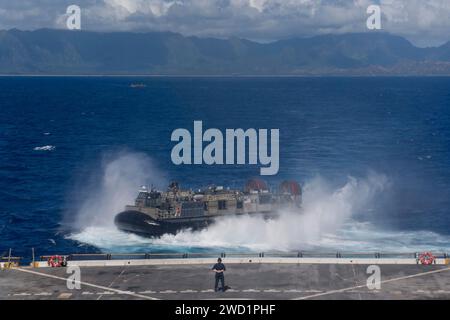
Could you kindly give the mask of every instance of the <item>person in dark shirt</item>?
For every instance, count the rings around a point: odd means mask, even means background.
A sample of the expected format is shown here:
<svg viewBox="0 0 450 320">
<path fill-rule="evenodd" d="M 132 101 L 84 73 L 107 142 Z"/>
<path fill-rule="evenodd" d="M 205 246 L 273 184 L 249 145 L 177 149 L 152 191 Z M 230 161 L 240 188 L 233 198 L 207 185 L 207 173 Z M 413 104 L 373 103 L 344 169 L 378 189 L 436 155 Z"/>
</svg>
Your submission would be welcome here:
<svg viewBox="0 0 450 320">
<path fill-rule="evenodd" d="M 219 280 L 221 283 L 221 291 L 225 291 L 224 278 L 224 271 L 226 271 L 226 267 L 225 266 L 222 262 L 222 258 L 218 258 L 217 262 L 213 267 L 212 269 L 215 273 L 215 291 L 216 293 L 219 289 L 218 288 Z"/>
</svg>

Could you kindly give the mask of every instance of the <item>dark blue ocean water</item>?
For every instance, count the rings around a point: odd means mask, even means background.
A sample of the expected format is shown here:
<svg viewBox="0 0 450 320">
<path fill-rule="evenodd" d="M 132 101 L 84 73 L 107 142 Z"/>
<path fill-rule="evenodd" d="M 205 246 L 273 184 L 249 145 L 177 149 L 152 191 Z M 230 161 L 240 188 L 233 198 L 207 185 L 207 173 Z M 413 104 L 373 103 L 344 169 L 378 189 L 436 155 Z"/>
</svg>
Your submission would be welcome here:
<svg viewBox="0 0 450 320">
<path fill-rule="evenodd" d="M 0 253 L 11 247 L 15 254 L 29 256 L 33 246 L 38 254 L 76 252 L 162 250 L 202 250 L 209 247 L 259 246 L 277 249 L 276 241 L 286 226 L 261 225 L 262 221 L 240 223 L 241 231 L 227 225 L 211 233 L 188 234 L 151 241 L 117 233 L 111 223 L 115 210 L 130 200 L 141 183 L 163 185 L 174 178 L 189 188 L 213 183 L 228 186 L 242 186 L 247 178 L 259 175 L 259 166 L 174 166 L 170 160 L 172 130 L 179 128 L 192 129 L 194 120 L 202 120 L 205 128 L 280 128 L 280 174 L 265 179 L 273 185 L 286 178 L 298 179 L 303 185 L 311 184 L 312 212 L 306 221 L 296 223 L 312 224 L 315 235 L 301 229 L 288 230 L 280 241 L 286 249 L 301 249 L 302 245 L 326 250 L 342 247 L 349 250 L 413 250 L 418 247 L 449 251 L 450 227 L 450 78 L 201 78 L 1 77 L 0 85 Z M 342 200 L 343 187 L 355 179 L 357 183 Z M 146 88 L 129 88 L 132 82 L 146 83 Z M 333 220 L 332 227 L 321 228 L 324 219 Z M 360 194 L 365 187 L 375 195 Z M 52 146 L 51 150 L 35 150 L 45 146 Z"/>
</svg>

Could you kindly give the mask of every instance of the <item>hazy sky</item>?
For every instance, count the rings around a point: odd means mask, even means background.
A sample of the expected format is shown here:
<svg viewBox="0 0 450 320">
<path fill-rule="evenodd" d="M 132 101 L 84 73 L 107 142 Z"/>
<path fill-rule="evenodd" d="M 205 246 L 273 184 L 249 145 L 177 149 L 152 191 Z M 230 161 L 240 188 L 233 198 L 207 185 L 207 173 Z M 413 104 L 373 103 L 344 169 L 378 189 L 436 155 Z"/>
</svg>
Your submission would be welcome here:
<svg viewBox="0 0 450 320">
<path fill-rule="evenodd" d="M 383 30 L 406 37 L 414 43 L 422 46 L 440 44 L 450 40 L 450 0 L 69 0 L 0 0 L 0 29 L 10 29 L 65 28 L 65 13 L 68 5 L 75 4 L 82 8 L 82 29 L 104 31 L 128 30 L 141 31 L 171 31 L 189 35 L 224 37 L 236 36 L 255 40 L 266 41 L 298 36 L 309 36 L 318 34 L 366 31 L 367 7 L 371 4 L 380 4 L 382 11 L 382 26 Z"/>
</svg>

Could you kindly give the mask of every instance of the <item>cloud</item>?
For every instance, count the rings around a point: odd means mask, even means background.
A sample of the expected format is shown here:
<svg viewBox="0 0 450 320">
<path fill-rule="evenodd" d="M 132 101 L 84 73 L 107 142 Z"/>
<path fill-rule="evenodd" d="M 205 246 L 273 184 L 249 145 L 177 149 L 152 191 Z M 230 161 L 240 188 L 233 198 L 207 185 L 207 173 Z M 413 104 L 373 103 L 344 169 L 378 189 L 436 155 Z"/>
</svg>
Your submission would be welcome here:
<svg viewBox="0 0 450 320">
<path fill-rule="evenodd" d="M 82 9 L 83 29 L 107 31 L 118 30 L 153 31 L 172 31 L 189 35 L 227 37 L 234 36 L 264 41 L 293 37 L 308 36 L 327 33 L 366 32 L 367 7 L 372 4 L 379 4 L 382 9 L 382 26 L 385 31 L 405 36 L 414 42 L 421 45 L 442 43 L 449 40 L 450 18 L 450 1 L 446 0 L 70 0 L 23 0 L 19 2 L 12 2 L 8 0 L 0 0 L 0 28 L 35 29 L 45 27 L 64 27 L 65 9 L 69 4 L 78 4 Z"/>
</svg>

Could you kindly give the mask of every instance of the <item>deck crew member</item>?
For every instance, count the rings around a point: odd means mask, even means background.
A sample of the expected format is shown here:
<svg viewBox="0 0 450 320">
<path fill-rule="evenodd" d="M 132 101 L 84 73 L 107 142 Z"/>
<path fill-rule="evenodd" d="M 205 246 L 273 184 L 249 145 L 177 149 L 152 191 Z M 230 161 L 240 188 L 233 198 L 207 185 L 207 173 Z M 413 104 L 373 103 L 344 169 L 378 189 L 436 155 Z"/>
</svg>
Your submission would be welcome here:
<svg viewBox="0 0 450 320">
<path fill-rule="evenodd" d="M 226 271 L 226 267 L 225 266 L 222 262 L 222 258 L 218 258 L 217 262 L 213 267 L 212 269 L 215 273 L 215 291 L 216 293 L 219 289 L 218 288 L 219 280 L 221 283 L 221 291 L 225 291 L 224 278 L 224 271 Z"/>
</svg>

